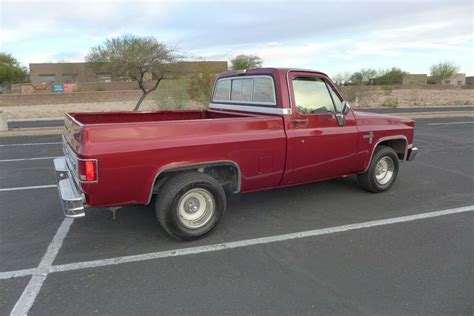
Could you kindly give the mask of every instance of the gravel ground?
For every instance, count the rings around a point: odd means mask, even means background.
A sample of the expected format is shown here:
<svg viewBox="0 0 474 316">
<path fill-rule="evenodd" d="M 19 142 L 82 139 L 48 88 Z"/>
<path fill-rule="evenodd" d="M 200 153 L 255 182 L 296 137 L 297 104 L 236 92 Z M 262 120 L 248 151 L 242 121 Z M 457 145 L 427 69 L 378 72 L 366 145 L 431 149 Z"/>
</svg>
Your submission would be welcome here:
<svg viewBox="0 0 474 316">
<path fill-rule="evenodd" d="M 124 101 L 122 102 L 106 102 L 84 103 L 58 104 L 26 106 L 5 106 L 0 108 L 5 114 L 8 119 L 18 119 L 58 117 L 62 117 L 65 112 L 79 112 L 110 111 L 127 111 L 132 110 L 136 102 L 132 101 Z M 152 100 L 148 101 L 144 101 L 141 107 L 141 110 L 157 110 L 156 101 Z"/>
</svg>

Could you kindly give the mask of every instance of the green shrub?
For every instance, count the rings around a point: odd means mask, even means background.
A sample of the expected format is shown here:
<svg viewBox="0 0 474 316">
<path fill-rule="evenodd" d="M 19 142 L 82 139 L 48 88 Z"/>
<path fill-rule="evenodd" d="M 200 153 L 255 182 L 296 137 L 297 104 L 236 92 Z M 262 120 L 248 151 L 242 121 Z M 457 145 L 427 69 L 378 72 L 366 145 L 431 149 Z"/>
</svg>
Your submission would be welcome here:
<svg viewBox="0 0 474 316">
<path fill-rule="evenodd" d="M 161 85 L 154 93 L 152 99 L 156 101 L 155 105 L 157 109 L 164 110 L 187 109 L 202 109 L 207 107 L 209 100 L 210 99 L 206 99 L 207 103 L 202 103 L 190 97 L 190 80 L 186 79 L 180 79 L 178 80 L 168 80 L 168 82 L 165 81 L 166 85 Z"/>
<path fill-rule="evenodd" d="M 382 106 L 387 107 L 396 108 L 398 105 L 398 99 L 396 98 L 387 98 L 382 104 Z"/>
<path fill-rule="evenodd" d="M 96 86 L 96 90 L 97 92 L 104 91 L 105 91 L 105 88 L 102 86 Z"/>
</svg>

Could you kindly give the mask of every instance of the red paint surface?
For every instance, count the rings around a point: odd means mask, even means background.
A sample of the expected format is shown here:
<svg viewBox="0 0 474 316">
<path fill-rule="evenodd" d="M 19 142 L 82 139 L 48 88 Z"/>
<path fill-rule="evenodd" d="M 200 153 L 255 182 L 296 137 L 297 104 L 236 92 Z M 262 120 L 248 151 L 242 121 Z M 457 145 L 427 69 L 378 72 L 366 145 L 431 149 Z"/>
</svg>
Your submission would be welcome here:
<svg viewBox="0 0 474 316">
<path fill-rule="evenodd" d="M 211 161 L 233 161 L 241 168 L 241 192 L 255 191 L 321 180 L 362 172 L 368 167 L 374 147 L 379 140 L 387 138 L 406 138 L 409 144 L 413 143 L 414 122 L 384 115 L 350 112 L 346 117 L 346 123 L 343 127 L 338 125 L 334 114 L 307 115 L 307 124 L 295 124 L 294 120 L 300 118 L 288 96 L 292 94 L 291 83 L 289 94 L 287 78 L 288 69 L 258 69 L 247 71 L 248 75 L 263 74 L 274 77 L 277 102 L 277 108 L 292 108 L 292 115 L 271 115 L 208 110 L 141 112 L 87 113 L 71 113 L 65 122 L 64 136 L 79 158 L 97 158 L 99 180 L 95 183 L 82 184 L 89 206 L 112 206 L 132 204 L 147 204 L 156 175 L 162 170 L 175 166 Z M 320 72 L 302 71 L 307 76 L 316 76 L 331 82 L 326 75 Z M 362 137 L 371 131 L 375 134 L 372 144 Z M 226 72 L 221 77 L 233 75 Z"/>
</svg>

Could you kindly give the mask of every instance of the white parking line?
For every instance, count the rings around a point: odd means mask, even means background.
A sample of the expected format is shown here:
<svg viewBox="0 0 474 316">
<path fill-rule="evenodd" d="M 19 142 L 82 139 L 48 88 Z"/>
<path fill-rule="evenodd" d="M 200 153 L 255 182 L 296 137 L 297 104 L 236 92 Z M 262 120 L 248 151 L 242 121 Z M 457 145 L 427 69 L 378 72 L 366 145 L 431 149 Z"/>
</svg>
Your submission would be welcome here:
<svg viewBox="0 0 474 316">
<path fill-rule="evenodd" d="M 79 270 L 83 269 L 99 267 L 164 258 L 181 256 L 213 252 L 223 250 L 252 246 L 277 242 L 318 236 L 349 231 L 401 223 L 432 218 L 454 214 L 474 211 L 474 205 L 438 211 L 423 213 L 412 215 L 365 222 L 299 232 L 237 241 L 210 245 L 162 251 L 138 255 L 116 257 L 112 258 L 52 266 L 46 271 L 37 269 L 28 269 L 4 272 L 0 272 L 0 279 L 7 279 L 31 275 L 35 275 L 39 273 L 50 273 Z"/>
<path fill-rule="evenodd" d="M 21 146 L 25 146 L 42 145 L 48 145 L 61 144 L 61 142 L 47 142 L 43 143 L 27 143 L 9 144 L 1 144 L 0 147 L 6 147 Z"/>
<path fill-rule="evenodd" d="M 474 121 L 465 121 L 461 122 L 453 122 L 437 123 L 428 123 L 427 125 L 431 126 L 444 125 L 449 125 L 466 124 L 473 124 L 474 122 Z"/>
<path fill-rule="evenodd" d="M 34 186 L 22 187 L 4 188 L 0 188 L 0 192 L 14 191 L 23 190 L 37 189 L 48 188 L 57 187 L 57 185 L 55 184 L 53 185 L 44 185 Z"/>
<path fill-rule="evenodd" d="M 27 315 L 37 296 L 47 276 L 48 271 L 56 257 L 68 232 L 73 221 L 71 218 L 65 218 L 60 226 L 48 248 L 40 263 L 37 268 L 37 272 L 32 277 L 23 292 L 20 298 L 17 302 L 12 310 L 10 315 Z"/>
<path fill-rule="evenodd" d="M 44 160 L 58 158 L 56 157 L 37 157 L 35 158 L 24 158 L 12 159 L 8 159 L 0 160 L 0 164 L 2 162 L 14 162 L 23 161 L 40 160 Z"/>
</svg>

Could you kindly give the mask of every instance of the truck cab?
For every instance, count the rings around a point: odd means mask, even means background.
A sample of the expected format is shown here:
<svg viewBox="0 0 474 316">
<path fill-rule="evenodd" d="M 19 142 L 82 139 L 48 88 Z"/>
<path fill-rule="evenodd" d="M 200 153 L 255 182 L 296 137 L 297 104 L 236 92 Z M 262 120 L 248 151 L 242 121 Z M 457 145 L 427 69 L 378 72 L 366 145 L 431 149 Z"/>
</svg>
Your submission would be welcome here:
<svg viewBox="0 0 474 316">
<path fill-rule="evenodd" d="M 386 115 L 361 113 L 352 110 L 330 78 L 324 73 L 310 70 L 292 69 L 264 69 L 236 72 L 228 72 L 217 79 L 210 108 L 215 109 L 279 115 L 283 116 L 287 141 L 287 157 L 286 168 L 280 185 L 290 185 L 296 183 L 316 181 L 358 173 L 362 170 L 366 170 L 375 148 L 379 145 L 387 144 L 394 149 L 401 160 L 406 160 L 416 154 L 417 149 L 413 149 L 413 137 L 414 121 Z M 264 77 L 267 85 L 266 91 L 250 102 L 252 89 L 245 89 L 245 85 L 250 86 L 249 80 L 260 80 Z M 272 89 L 270 82 L 273 80 L 277 90 Z"/>
</svg>

